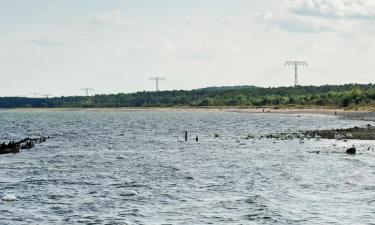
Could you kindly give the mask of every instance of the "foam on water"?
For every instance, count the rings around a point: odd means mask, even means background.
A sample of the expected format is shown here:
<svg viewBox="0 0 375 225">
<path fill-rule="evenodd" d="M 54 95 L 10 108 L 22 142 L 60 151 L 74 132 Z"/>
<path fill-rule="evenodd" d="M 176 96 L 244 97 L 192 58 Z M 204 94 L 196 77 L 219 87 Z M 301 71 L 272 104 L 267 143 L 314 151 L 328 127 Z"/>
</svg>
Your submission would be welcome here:
<svg viewBox="0 0 375 225">
<path fill-rule="evenodd" d="M 1 199 L 4 201 L 16 201 L 17 199 L 17 197 L 13 195 L 6 195 Z"/>
</svg>

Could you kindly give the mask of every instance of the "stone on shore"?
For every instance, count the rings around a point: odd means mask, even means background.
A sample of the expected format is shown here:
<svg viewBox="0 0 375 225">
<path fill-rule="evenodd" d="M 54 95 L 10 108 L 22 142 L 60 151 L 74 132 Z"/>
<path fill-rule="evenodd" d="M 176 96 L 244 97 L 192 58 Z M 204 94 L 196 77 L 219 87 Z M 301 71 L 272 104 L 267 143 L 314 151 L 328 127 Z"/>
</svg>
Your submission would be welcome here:
<svg viewBox="0 0 375 225">
<path fill-rule="evenodd" d="M 352 148 L 347 149 L 346 153 L 351 155 L 355 155 L 356 153 L 356 148 L 352 147 Z"/>
</svg>

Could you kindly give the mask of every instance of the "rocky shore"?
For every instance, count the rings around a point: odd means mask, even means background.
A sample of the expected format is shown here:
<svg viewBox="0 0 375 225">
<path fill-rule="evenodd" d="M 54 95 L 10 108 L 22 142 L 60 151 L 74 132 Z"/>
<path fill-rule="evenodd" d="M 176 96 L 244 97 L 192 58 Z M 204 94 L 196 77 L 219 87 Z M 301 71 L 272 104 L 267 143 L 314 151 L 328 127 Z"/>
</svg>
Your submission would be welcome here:
<svg viewBox="0 0 375 225">
<path fill-rule="evenodd" d="M 270 139 L 288 140 L 289 139 L 310 139 L 314 138 L 319 139 L 325 139 L 348 140 L 375 140 L 375 127 L 369 124 L 367 127 L 356 127 L 344 129 L 340 129 L 318 130 L 313 130 L 290 133 L 277 133 L 265 135 L 258 137 L 261 139 L 265 138 Z"/>
<path fill-rule="evenodd" d="M 363 128 L 357 127 L 345 129 L 336 129 L 324 130 L 308 131 L 304 132 L 305 137 L 306 136 L 317 136 L 324 139 L 333 139 L 342 140 L 346 139 L 348 140 L 352 139 L 359 140 L 375 140 L 375 127 L 368 125 L 367 127 Z"/>
<path fill-rule="evenodd" d="M 375 141 L 375 127 L 369 124 L 365 127 L 356 127 L 344 129 L 339 129 L 317 130 L 312 130 L 296 132 L 292 132 L 276 133 L 266 135 L 256 136 L 249 135 L 244 139 L 267 139 L 282 140 L 286 140 L 299 139 L 300 143 L 304 143 L 306 139 L 307 140 L 313 139 L 318 140 L 323 139 L 340 140 L 344 143 L 350 140 L 360 140 Z M 354 145 L 349 145 L 344 148 L 347 154 L 353 155 L 357 154 L 357 147 Z M 364 144 L 359 145 L 361 152 L 374 151 L 374 147 L 372 144 L 368 145 Z M 309 153 L 319 154 L 321 152 L 319 151 L 310 151 Z M 333 146 L 337 146 L 334 143 Z"/>
</svg>

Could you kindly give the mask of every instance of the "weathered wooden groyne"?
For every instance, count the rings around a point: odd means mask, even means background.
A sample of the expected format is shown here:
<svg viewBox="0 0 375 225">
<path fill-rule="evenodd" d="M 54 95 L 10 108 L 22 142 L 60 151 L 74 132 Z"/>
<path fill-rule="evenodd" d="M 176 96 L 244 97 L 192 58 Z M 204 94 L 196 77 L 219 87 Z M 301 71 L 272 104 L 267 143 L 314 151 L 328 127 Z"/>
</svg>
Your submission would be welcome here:
<svg viewBox="0 0 375 225">
<path fill-rule="evenodd" d="M 11 141 L 7 143 L 4 142 L 0 144 L 0 154 L 9 154 L 14 153 L 12 154 L 19 153 L 20 151 L 20 149 L 30 149 L 34 147 L 37 144 L 45 142 L 49 137 L 48 135 L 48 137 L 28 138 L 18 141 L 17 142 Z"/>
</svg>

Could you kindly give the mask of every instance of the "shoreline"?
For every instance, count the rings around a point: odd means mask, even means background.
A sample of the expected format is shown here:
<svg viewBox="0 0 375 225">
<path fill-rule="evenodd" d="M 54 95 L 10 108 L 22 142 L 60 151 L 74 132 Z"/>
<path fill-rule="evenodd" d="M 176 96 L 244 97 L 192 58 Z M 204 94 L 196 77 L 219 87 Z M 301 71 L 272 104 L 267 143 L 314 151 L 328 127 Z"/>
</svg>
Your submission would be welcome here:
<svg viewBox="0 0 375 225">
<path fill-rule="evenodd" d="M 330 115 L 349 119 L 362 120 L 375 121 L 375 112 L 368 110 L 358 110 L 354 111 L 341 109 L 310 108 L 304 108 L 300 109 L 296 108 L 283 108 L 279 109 L 267 108 L 252 108 L 230 107 L 129 107 L 119 107 L 115 108 L 22 108 L 4 109 L 0 109 L 0 112 L 49 112 L 80 111 L 93 112 L 140 112 L 144 111 L 167 112 L 181 112 L 185 111 L 190 112 L 224 112 L 247 113 L 263 113 L 267 114 L 271 113 L 276 114 L 309 114 Z"/>
</svg>

